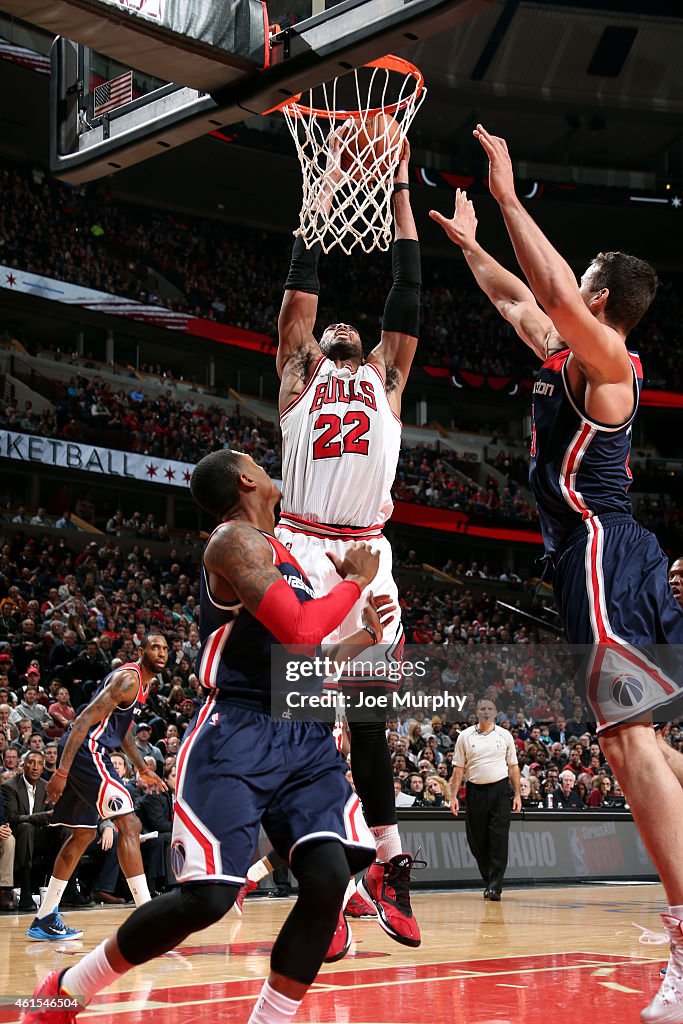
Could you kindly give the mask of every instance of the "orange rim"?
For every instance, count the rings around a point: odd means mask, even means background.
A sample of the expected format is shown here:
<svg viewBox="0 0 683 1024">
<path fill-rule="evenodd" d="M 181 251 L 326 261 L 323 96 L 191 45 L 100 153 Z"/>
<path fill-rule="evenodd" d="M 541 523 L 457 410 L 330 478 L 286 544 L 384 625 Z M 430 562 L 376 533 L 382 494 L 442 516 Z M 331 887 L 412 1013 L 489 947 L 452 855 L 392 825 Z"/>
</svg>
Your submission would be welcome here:
<svg viewBox="0 0 683 1024">
<path fill-rule="evenodd" d="M 408 76 L 412 76 L 416 83 L 414 92 L 398 101 L 387 106 L 369 109 L 365 111 L 351 110 L 330 111 L 323 108 L 310 107 L 299 103 L 302 93 L 296 94 L 264 112 L 263 116 L 289 107 L 296 116 L 303 117 L 314 116 L 330 120 L 340 120 L 370 118 L 382 113 L 392 115 L 406 107 L 420 97 L 424 87 L 424 77 L 421 71 L 409 61 L 394 55 L 388 55 L 367 63 L 363 66 L 370 68 L 381 68 Z"/>
</svg>

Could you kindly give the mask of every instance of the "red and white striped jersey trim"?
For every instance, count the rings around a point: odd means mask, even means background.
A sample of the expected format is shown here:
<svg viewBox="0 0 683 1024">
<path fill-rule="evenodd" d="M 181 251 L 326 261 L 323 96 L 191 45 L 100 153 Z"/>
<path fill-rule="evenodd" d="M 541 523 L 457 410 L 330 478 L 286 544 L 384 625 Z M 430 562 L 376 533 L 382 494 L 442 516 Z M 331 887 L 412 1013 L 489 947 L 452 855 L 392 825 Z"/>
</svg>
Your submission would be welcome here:
<svg viewBox="0 0 683 1024">
<path fill-rule="evenodd" d="M 583 422 L 580 427 L 567 450 L 560 472 L 559 484 L 561 492 L 568 505 L 585 519 L 593 515 L 580 492 L 576 487 L 576 479 L 582 462 L 586 452 L 597 431 L 589 422 Z"/>
<path fill-rule="evenodd" d="M 338 526 L 332 526 L 328 524 L 312 522 L 301 517 L 288 513 L 282 513 L 278 524 L 279 528 L 311 536 L 344 541 L 355 541 L 368 539 L 379 538 L 383 536 L 383 524 L 377 524 L 368 527 Z"/>
<path fill-rule="evenodd" d="M 216 686 L 218 671 L 223 650 L 235 623 L 235 617 L 230 621 L 223 624 L 211 634 L 207 638 L 203 645 L 202 655 L 199 670 L 199 679 L 202 685 L 207 688 L 212 688 Z"/>
<path fill-rule="evenodd" d="M 589 674 L 588 692 L 592 707 L 596 713 L 598 732 L 610 724 L 600 714 L 600 704 L 598 693 L 602 662 L 609 647 L 618 647 L 620 655 L 626 662 L 644 672 L 661 688 L 663 698 L 672 695 L 676 689 L 674 683 L 645 654 L 615 632 L 610 622 L 607 609 L 606 592 L 603 568 L 604 528 L 598 516 L 592 516 L 585 520 L 588 534 L 584 559 L 588 602 L 592 634 L 596 645 Z"/>
</svg>

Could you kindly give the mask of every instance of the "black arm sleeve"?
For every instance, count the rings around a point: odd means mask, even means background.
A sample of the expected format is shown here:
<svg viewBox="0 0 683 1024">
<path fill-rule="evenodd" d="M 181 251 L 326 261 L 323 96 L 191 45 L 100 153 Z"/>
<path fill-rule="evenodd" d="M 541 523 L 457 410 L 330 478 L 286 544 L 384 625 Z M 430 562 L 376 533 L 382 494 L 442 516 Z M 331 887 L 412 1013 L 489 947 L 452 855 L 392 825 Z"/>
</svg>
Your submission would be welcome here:
<svg viewBox="0 0 683 1024">
<path fill-rule="evenodd" d="M 318 241 L 308 250 L 301 236 L 297 236 L 294 243 L 289 273 L 285 283 L 285 290 L 295 290 L 320 295 L 320 286 L 317 269 L 318 263 L 321 252 L 321 245 Z"/>
<path fill-rule="evenodd" d="M 392 255 L 393 284 L 385 305 L 382 327 L 383 332 L 392 332 L 419 337 L 421 278 L 420 246 L 418 241 L 413 239 L 400 239 L 393 243 Z"/>
</svg>

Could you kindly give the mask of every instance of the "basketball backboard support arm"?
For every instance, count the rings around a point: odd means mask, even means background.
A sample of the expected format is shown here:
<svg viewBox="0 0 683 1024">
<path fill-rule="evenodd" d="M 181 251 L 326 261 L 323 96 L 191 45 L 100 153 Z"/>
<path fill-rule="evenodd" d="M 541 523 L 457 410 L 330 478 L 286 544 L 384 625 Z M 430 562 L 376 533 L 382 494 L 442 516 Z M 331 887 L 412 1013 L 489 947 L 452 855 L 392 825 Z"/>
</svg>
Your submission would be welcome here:
<svg viewBox="0 0 683 1024">
<path fill-rule="evenodd" d="M 63 39 L 56 39 L 52 52 L 51 103 L 51 168 L 59 178 L 77 184 L 108 175 L 217 129 L 271 109 L 289 97 L 373 59 L 434 35 L 471 17 L 494 0 L 347 0 L 270 37 L 270 66 L 263 71 L 249 75 L 211 94 L 172 84 L 110 112 L 83 131 L 79 129 L 79 91 L 83 91 L 78 64 L 78 45 Z"/>
</svg>

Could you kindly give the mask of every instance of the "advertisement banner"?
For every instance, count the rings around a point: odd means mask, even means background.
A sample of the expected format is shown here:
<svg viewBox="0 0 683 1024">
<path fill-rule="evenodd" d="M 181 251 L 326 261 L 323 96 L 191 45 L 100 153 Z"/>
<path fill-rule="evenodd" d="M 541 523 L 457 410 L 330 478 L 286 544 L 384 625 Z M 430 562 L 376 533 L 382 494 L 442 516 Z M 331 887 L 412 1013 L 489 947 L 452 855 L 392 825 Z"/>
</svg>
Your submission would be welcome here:
<svg viewBox="0 0 683 1024">
<path fill-rule="evenodd" d="M 564 882 L 622 878 L 626 880 L 656 879 L 656 872 L 630 815 L 586 811 L 583 815 L 558 813 L 554 815 L 530 812 L 511 822 L 506 885 L 517 881 Z M 455 820 L 448 812 L 435 813 L 399 811 L 399 825 L 404 849 L 415 851 L 421 847 L 421 856 L 427 863 L 426 868 L 413 876 L 413 886 L 426 888 L 445 883 L 480 886 L 481 880 L 467 843 L 464 815 Z"/>
<path fill-rule="evenodd" d="M 79 470 L 97 474 L 109 478 L 116 477 L 184 488 L 188 488 L 194 466 L 193 464 L 85 444 L 81 443 L 0 430 L 0 458 L 30 464 Z"/>
</svg>

